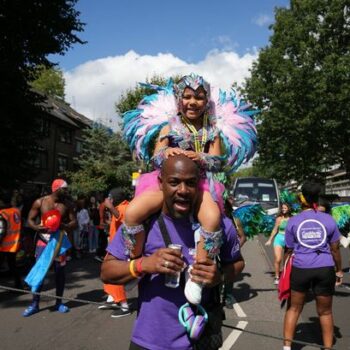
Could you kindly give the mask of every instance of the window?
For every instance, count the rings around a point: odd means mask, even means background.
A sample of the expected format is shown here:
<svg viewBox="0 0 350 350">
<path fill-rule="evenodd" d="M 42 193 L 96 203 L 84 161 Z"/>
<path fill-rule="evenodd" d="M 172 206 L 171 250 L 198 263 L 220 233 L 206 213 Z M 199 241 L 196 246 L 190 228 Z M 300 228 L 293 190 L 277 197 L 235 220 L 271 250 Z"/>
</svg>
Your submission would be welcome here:
<svg viewBox="0 0 350 350">
<path fill-rule="evenodd" d="M 45 118 L 41 118 L 39 121 L 39 131 L 42 136 L 49 137 L 50 133 L 50 122 L 49 120 Z"/>
<path fill-rule="evenodd" d="M 67 170 L 68 170 L 68 157 L 61 155 L 59 155 L 57 159 L 58 163 L 58 172 L 63 172 Z"/>
<path fill-rule="evenodd" d="M 48 167 L 48 156 L 47 151 L 38 151 L 35 156 L 32 163 L 32 166 L 37 169 L 47 169 Z"/>
<path fill-rule="evenodd" d="M 72 130 L 63 128 L 62 127 L 59 131 L 59 140 L 64 143 L 72 143 Z"/>
<path fill-rule="evenodd" d="M 76 153 L 80 154 L 82 153 L 83 143 L 82 141 L 77 139 L 76 142 Z"/>
</svg>

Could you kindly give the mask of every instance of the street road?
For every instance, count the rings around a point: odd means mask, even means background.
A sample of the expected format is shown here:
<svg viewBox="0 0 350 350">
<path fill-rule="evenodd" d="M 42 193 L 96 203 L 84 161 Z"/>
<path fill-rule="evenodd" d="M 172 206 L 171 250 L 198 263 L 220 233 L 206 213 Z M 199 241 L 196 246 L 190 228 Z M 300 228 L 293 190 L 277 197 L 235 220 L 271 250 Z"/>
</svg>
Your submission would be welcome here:
<svg viewBox="0 0 350 350">
<path fill-rule="evenodd" d="M 96 304 L 84 304 L 74 301 L 66 302 L 72 310 L 67 314 L 60 314 L 52 310 L 53 300 L 47 296 L 42 298 L 41 311 L 29 318 L 22 318 L 21 313 L 30 302 L 31 296 L 27 294 L 17 294 L 0 289 L 0 326 L 1 331 L 0 350 L 30 350 L 65 349 L 74 350 L 87 349 L 127 350 L 135 314 L 117 319 L 110 318 L 110 311 L 99 311 Z M 239 350 L 259 349 L 263 350 L 282 349 L 281 341 L 284 311 L 280 309 L 272 274 L 272 249 L 263 245 L 265 238 L 260 238 L 247 242 L 242 251 L 246 261 L 246 268 L 236 281 L 234 294 L 237 302 L 233 310 L 226 310 L 226 318 L 223 329 L 225 338 L 224 350 L 234 349 Z M 88 256 L 80 260 L 72 260 L 67 267 L 67 284 L 65 296 L 98 302 L 104 301 L 104 295 L 99 277 L 100 264 Z M 336 330 L 336 348 L 340 350 L 350 349 L 350 341 L 348 320 L 350 289 L 338 288 L 334 301 L 334 307 Z M 320 344 L 321 340 L 318 322 L 316 317 L 315 304 L 310 297 L 299 323 L 295 339 Z M 48 282 L 43 289 L 47 293 L 54 294 L 53 275 L 50 271 Z M 0 279 L 0 286 L 12 286 L 12 281 L 3 275 Z M 341 249 L 344 260 L 344 267 L 348 267 L 349 257 L 348 251 Z M 134 307 L 136 300 L 136 289 L 129 294 L 129 301 Z M 293 349 L 311 350 L 316 347 L 296 345 Z M 350 275 L 346 275 L 344 281 L 345 287 L 350 288 Z"/>
</svg>

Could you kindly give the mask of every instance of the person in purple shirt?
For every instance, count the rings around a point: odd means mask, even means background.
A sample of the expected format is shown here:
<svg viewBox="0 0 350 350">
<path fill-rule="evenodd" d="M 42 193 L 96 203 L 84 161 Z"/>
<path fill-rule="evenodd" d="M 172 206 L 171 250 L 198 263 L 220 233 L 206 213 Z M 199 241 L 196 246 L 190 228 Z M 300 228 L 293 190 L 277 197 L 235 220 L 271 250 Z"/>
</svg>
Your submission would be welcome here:
<svg viewBox="0 0 350 350">
<path fill-rule="evenodd" d="M 108 253 L 103 263 L 101 271 L 101 278 L 104 283 L 125 284 L 139 277 L 138 311 L 132 334 L 130 349 L 138 349 L 159 350 L 170 349 L 183 350 L 196 349 L 189 339 L 185 329 L 178 320 L 178 312 L 180 307 L 187 302 L 184 292 L 184 284 L 183 277 L 185 267 L 193 263 L 191 274 L 192 281 L 204 284 L 202 303 L 204 308 L 211 302 L 213 297 L 212 293 L 223 280 L 233 280 L 235 275 L 243 271 L 244 261 L 241 255 L 236 231 L 229 218 L 223 218 L 221 224 L 224 230 L 224 241 L 220 251 L 222 273 L 211 259 L 193 261 L 193 251 L 195 247 L 194 234 L 190 218 L 198 191 L 199 171 L 197 164 L 183 155 L 176 155 L 169 158 L 164 162 L 159 179 L 161 189 L 164 195 L 164 201 L 161 213 L 172 244 L 181 244 L 183 252 L 165 247 L 165 243 L 156 219 L 151 220 L 143 251 L 142 257 L 129 261 L 129 253 L 122 235 L 118 233 L 107 249 Z M 181 273 L 180 286 L 176 288 L 165 287 L 165 275 Z"/>
<path fill-rule="evenodd" d="M 317 210 L 321 186 L 315 183 L 307 182 L 302 187 L 302 193 L 300 197 L 303 211 L 290 219 L 286 228 L 285 239 L 287 251 L 287 255 L 293 254 L 291 278 L 291 296 L 288 303 L 284 321 L 284 350 L 290 350 L 297 322 L 304 305 L 307 291 L 311 288 L 316 298 L 316 306 L 321 326 L 324 348 L 329 350 L 333 344 L 333 325 L 332 302 L 336 282 L 340 283 L 343 276 L 341 258 L 339 247 L 340 234 L 335 221 L 331 215 Z"/>
</svg>

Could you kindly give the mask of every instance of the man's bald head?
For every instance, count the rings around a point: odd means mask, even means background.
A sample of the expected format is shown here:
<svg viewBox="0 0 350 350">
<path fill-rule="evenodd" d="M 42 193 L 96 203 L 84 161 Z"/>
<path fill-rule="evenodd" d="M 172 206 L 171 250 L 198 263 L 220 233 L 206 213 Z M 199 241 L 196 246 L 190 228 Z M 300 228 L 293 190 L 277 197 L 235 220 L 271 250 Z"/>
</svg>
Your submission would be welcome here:
<svg viewBox="0 0 350 350">
<path fill-rule="evenodd" d="M 191 214 L 197 197 L 199 178 L 199 168 L 195 162 L 184 155 L 177 155 L 169 157 L 165 162 L 164 160 L 159 179 L 164 198 L 162 212 L 175 218 L 186 217 Z"/>
<path fill-rule="evenodd" d="M 197 164 L 192 160 L 186 156 L 182 154 L 178 154 L 180 155 L 175 155 L 170 157 L 164 161 L 161 170 L 161 176 L 167 174 L 172 171 L 176 168 L 181 167 L 187 169 L 188 172 L 191 172 L 199 177 L 199 168 Z"/>
</svg>

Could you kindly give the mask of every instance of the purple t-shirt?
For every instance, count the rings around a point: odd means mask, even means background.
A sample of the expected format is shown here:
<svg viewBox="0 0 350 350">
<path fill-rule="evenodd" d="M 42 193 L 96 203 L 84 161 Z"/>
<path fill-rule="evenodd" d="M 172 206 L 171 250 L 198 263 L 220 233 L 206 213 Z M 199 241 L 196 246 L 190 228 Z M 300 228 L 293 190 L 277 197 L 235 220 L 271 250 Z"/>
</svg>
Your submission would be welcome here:
<svg viewBox="0 0 350 350">
<path fill-rule="evenodd" d="M 154 274 L 152 275 L 146 275 L 139 281 L 139 295 L 138 299 L 139 305 L 138 315 L 135 321 L 132 336 L 132 341 L 140 346 L 144 347 L 151 350 L 162 350 L 166 349 L 187 350 L 192 348 L 184 327 L 178 322 L 178 310 L 187 301 L 184 295 L 183 287 L 173 288 L 169 288 L 164 285 L 164 274 Z M 167 216 L 163 215 L 166 226 L 172 243 L 182 245 L 183 260 L 189 265 L 193 260 L 188 250 L 195 248 L 194 235 L 190 222 L 186 219 L 173 219 Z M 224 242 L 221 248 L 220 256 L 223 263 L 228 263 L 236 261 L 240 258 L 240 249 L 236 231 L 230 219 L 224 218 L 222 222 L 224 228 Z M 144 249 L 144 255 L 149 256 L 160 248 L 164 248 L 165 244 L 157 222 L 153 221 L 150 227 Z M 124 242 L 121 234 L 116 234 L 114 239 L 107 248 L 108 252 L 119 260 L 128 260 Z M 208 298 L 209 289 L 203 288 L 203 305 Z"/>
<path fill-rule="evenodd" d="M 285 235 L 286 247 L 294 249 L 294 255 L 293 266 L 300 268 L 313 268 L 334 266 L 334 261 L 330 249 L 330 243 L 337 242 L 340 238 L 340 233 L 335 221 L 331 215 L 321 212 L 313 210 L 306 210 L 289 219 Z"/>
</svg>

